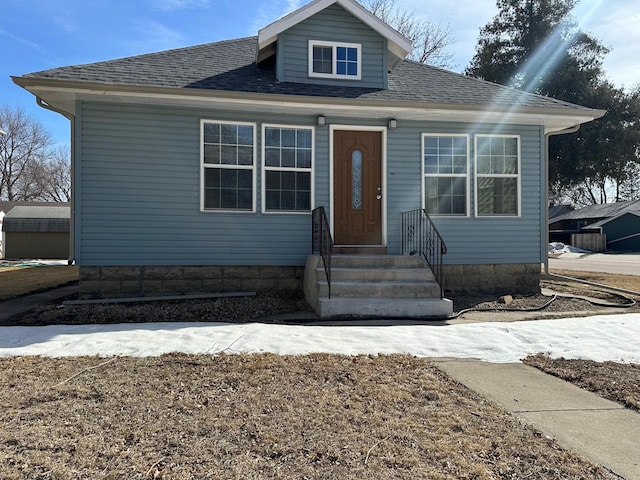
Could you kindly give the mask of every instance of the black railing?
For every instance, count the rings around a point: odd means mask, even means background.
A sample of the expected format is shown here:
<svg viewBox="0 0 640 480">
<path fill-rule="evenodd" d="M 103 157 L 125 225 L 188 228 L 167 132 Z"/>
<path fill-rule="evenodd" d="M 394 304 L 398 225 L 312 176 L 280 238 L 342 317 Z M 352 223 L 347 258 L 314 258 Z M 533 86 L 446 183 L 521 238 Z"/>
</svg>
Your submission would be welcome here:
<svg viewBox="0 0 640 480">
<path fill-rule="evenodd" d="M 403 255 L 414 255 L 418 254 L 423 255 L 431 269 L 440 288 L 441 299 L 444 295 L 443 286 L 443 255 L 447 253 L 447 246 L 424 208 L 415 210 L 402 213 L 402 251 Z"/>
<path fill-rule="evenodd" d="M 312 210 L 312 253 L 320 255 L 322 259 L 328 286 L 328 295 L 331 299 L 331 255 L 333 246 L 333 242 L 326 214 L 323 206 Z"/>
</svg>

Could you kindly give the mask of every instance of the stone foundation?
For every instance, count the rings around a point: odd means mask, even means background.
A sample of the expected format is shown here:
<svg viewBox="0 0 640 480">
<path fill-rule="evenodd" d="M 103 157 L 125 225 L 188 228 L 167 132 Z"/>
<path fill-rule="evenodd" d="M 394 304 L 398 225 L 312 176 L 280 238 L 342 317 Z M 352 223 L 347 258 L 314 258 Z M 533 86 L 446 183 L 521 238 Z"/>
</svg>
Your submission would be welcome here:
<svg viewBox="0 0 640 480">
<path fill-rule="evenodd" d="M 288 290 L 301 290 L 304 274 L 304 267 L 273 266 L 80 266 L 80 299 L 140 297 L 211 293 L 234 291 L 254 291 L 267 289 Z"/>
<path fill-rule="evenodd" d="M 116 266 L 80 266 L 80 299 L 140 297 L 211 293 L 234 291 L 280 290 L 299 291 L 303 288 L 304 266 Z M 453 294 L 528 294 L 539 293 L 540 287 L 541 266 L 537 264 L 443 265 L 444 291 Z"/>
<path fill-rule="evenodd" d="M 453 294 L 495 294 L 499 295 L 516 293 L 521 294 L 532 294 L 540 292 L 541 265 L 537 263 L 531 264 L 498 264 L 476 265 L 443 265 L 444 285 L 444 290 Z"/>
</svg>

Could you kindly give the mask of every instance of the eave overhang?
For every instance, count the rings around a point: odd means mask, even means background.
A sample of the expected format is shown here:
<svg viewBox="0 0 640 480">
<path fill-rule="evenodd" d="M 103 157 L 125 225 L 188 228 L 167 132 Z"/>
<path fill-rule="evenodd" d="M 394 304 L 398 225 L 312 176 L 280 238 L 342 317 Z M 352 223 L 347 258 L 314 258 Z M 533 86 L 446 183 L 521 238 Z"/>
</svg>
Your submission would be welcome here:
<svg viewBox="0 0 640 480">
<path fill-rule="evenodd" d="M 155 87 L 120 85 L 24 77 L 12 77 L 13 81 L 50 105 L 71 115 L 76 115 L 76 101 L 84 101 L 169 106 L 192 108 L 307 115 L 312 116 L 322 114 L 329 117 L 373 119 L 383 119 L 394 118 L 400 121 L 435 121 L 503 125 L 543 125 L 545 134 L 560 132 L 601 117 L 607 111 L 584 108 L 540 108 L 491 105 L 469 105 L 422 102 L 340 98 L 227 91 L 169 87 Z"/>
</svg>

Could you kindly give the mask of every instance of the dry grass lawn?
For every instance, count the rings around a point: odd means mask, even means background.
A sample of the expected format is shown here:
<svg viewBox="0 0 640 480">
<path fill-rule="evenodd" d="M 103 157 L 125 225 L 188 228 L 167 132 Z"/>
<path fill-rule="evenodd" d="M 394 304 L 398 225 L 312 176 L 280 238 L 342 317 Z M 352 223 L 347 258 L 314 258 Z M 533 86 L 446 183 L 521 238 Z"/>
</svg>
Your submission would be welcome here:
<svg viewBox="0 0 640 480">
<path fill-rule="evenodd" d="M 75 266 L 47 266 L 43 267 L 26 267 L 22 268 L 6 267 L 0 268 L 0 300 L 12 298 L 43 290 L 49 289 L 69 283 L 77 281 L 79 276 L 79 269 Z"/>
<path fill-rule="evenodd" d="M 294 357 L 268 354 L 195 356 L 175 354 L 152 358 L 115 357 L 111 359 L 90 357 L 57 359 L 26 357 L 0 359 L 0 478 L 5 479 L 267 479 L 610 479 L 616 478 L 602 468 L 593 466 L 449 378 L 425 360 L 402 355 L 346 357 L 320 354 Z"/>
<path fill-rule="evenodd" d="M 626 275 L 605 273 L 593 272 L 588 272 L 561 270 L 552 270 L 551 273 L 580 279 L 595 283 L 598 283 L 636 292 L 640 292 L 640 275 Z M 584 296 L 585 287 L 584 284 L 561 279 L 554 279 L 543 274 L 542 277 L 543 282 L 547 280 L 565 284 L 566 286 L 580 290 Z M 589 286 L 588 290 L 593 290 Z M 635 297 L 638 301 L 640 298 Z"/>
</svg>

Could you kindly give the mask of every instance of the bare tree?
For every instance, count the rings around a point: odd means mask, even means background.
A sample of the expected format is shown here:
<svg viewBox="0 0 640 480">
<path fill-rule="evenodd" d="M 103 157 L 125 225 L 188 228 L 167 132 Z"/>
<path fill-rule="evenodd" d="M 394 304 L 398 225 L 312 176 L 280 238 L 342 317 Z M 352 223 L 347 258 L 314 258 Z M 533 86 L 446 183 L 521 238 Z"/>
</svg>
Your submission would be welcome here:
<svg viewBox="0 0 640 480">
<path fill-rule="evenodd" d="M 68 146 L 60 146 L 50 151 L 47 161 L 44 165 L 44 175 L 39 177 L 39 180 L 42 184 L 42 191 L 41 198 L 44 200 L 58 202 L 68 202 L 71 198 L 71 182 L 70 159 L 69 161 L 70 152 Z"/>
<path fill-rule="evenodd" d="M 13 200 L 31 200 L 41 198 L 43 192 L 41 183 L 33 180 L 44 175 L 47 154 L 52 144 L 50 135 L 38 121 L 28 116 L 22 108 L 11 108 L 3 105 L 0 109 L 0 128 L 5 131 L 7 135 L 0 135 L 0 199 Z"/>
<path fill-rule="evenodd" d="M 397 6 L 395 0 L 361 0 L 362 5 L 379 18 L 392 27 L 411 41 L 414 49 L 410 56 L 411 60 L 443 68 L 451 68 L 453 55 L 446 48 L 454 43 L 451 32 L 450 27 L 441 23 L 434 23 L 428 20 L 416 17 L 414 12 L 403 10 Z"/>
</svg>

